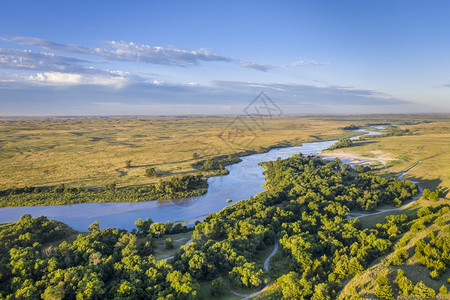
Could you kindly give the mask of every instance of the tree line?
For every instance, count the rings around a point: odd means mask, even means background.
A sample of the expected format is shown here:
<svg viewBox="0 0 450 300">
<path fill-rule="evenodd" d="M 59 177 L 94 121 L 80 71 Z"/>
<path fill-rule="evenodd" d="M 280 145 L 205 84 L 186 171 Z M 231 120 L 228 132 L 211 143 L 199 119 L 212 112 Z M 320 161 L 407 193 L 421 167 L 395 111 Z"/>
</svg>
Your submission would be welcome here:
<svg viewBox="0 0 450 300">
<path fill-rule="evenodd" d="M 63 184 L 53 187 L 32 187 L 16 188 L 0 191 L 0 207 L 15 206 L 59 205 L 92 202 L 132 202 L 193 197 L 202 195 L 206 193 L 208 184 L 206 179 L 201 173 L 194 175 L 185 175 L 181 177 L 173 177 L 167 180 L 160 180 L 158 183 L 145 185 L 139 187 L 133 186 L 117 188 L 115 184 L 108 184 L 101 188 L 75 188 L 67 187 Z"/>
</svg>

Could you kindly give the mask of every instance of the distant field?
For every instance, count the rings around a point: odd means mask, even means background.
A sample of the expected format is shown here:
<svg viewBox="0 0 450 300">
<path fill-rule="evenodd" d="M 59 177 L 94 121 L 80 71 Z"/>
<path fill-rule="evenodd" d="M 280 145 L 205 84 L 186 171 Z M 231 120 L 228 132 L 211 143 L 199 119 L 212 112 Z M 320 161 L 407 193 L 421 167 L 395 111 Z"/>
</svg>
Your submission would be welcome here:
<svg viewBox="0 0 450 300">
<path fill-rule="evenodd" d="M 450 187 L 450 121 L 438 121 L 430 123 L 423 123 L 415 125 L 403 125 L 398 127 L 410 129 L 414 134 L 412 135 L 375 138 L 360 142 L 356 142 L 353 147 L 335 150 L 329 153 L 341 153 L 339 152 L 354 153 L 361 157 L 376 157 L 378 156 L 391 158 L 386 164 L 386 168 L 379 171 L 382 173 L 397 173 L 407 169 L 420 161 L 421 163 L 411 170 L 404 178 L 419 181 L 421 186 L 425 188 L 434 189 L 439 187 L 447 191 Z"/>
<path fill-rule="evenodd" d="M 346 123 L 308 118 L 289 118 L 266 120 L 260 128 L 248 119 L 245 123 L 251 125 L 249 130 L 242 122 L 237 123 L 243 130 L 240 134 L 240 145 L 229 147 L 217 136 L 223 132 L 230 132 L 234 127 L 228 127 L 234 119 L 230 117 L 204 118 L 111 118 L 95 119 L 91 118 L 77 119 L 0 119 L 0 190 L 14 187 L 56 185 L 63 183 L 71 187 L 88 186 L 101 186 L 113 182 L 121 186 L 144 184 L 157 181 L 175 175 L 181 175 L 197 172 L 192 166 L 195 161 L 192 154 L 197 153 L 202 158 L 251 150 L 255 150 L 277 144 L 284 145 L 298 145 L 302 142 L 334 138 L 350 133 L 337 128 Z M 146 178 L 144 174 L 146 167 L 153 167 L 162 172 L 162 176 L 155 178 Z M 126 160 L 131 160 L 131 168 L 125 168 Z M 233 137 L 226 135 L 222 138 L 227 141 Z"/>
<path fill-rule="evenodd" d="M 0 189 L 29 186 L 53 186 L 63 183 L 71 187 L 93 187 L 115 182 L 118 186 L 138 185 L 150 183 L 176 175 L 192 174 L 198 171 L 192 167 L 194 153 L 198 153 L 202 159 L 219 155 L 237 153 L 248 151 L 261 151 L 273 145 L 284 146 L 298 145 L 305 142 L 333 139 L 354 135 L 354 133 L 340 129 L 351 124 L 363 125 L 368 123 L 413 122 L 428 120 L 448 120 L 448 116 L 430 116 L 404 115 L 375 116 L 287 117 L 272 119 L 264 119 L 263 123 L 256 123 L 252 120 L 244 118 L 237 120 L 233 117 L 147 118 L 72 118 L 30 119 L 0 119 Z M 443 185 L 450 186 L 449 174 L 443 174 L 442 168 L 450 169 L 450 162 L 447 150 L 450 136 L 449 132 L 450 122 L 441 122 L 406 126 L 418 131 L 421 135 L 406 137 L 391 137 L 378 140 L 358 148 L 362 150 L 374 148 L 387 152 L 392 151 L 399 159 L 389 170 L 398 171 L 417 161 L 433 156 L 418 167 L 411 174 Z M 149 178 L 144 176 L 146 167 L 154 167 L 163 174 L 159 178 Z M 131 160 L 131 168 L 125 168 L 126 160 Z"/>
</svg>

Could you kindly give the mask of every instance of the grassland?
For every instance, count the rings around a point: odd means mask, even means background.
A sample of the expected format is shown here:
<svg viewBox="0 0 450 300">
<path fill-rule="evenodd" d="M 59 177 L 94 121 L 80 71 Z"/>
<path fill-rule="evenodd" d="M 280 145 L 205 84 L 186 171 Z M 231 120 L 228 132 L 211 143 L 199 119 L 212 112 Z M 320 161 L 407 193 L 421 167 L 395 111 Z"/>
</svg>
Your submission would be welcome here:
<svg viewBox="0 0 450 300">
<path fill-rule="evenodd" d="M 52 186 L 63 184 L 73 187 L 82 187 L 100 186 L 113 182 L 123 186 L 146 184 L 175 175 L 195 173 L 193 154 L 198 153 L 202 159 L 226 154 L 241 153 L 248 151 L 262 151 L 271 146 L 285 146 L 298 145 L 304 142 L 316 141 L 346 137 L 355 134 L 339 129 L 350 124 L 364 125 L 368 123 L 419 122 L 426 120 L 446 120 L 448 122 L 413 125 L 407 126 L 421 134 L 413 137 L 389 137 L 382 141 L 374 140 L 358 148 L 368 153 L 375 145 L 376 150 L 397 153 L 399 157 L 390 170 L 397 171 L 418 160 L 424 160 L 428 158 L 417 171 L 419 176 L 426 169 L 429 173 L 424 179 L 432 177 L 447 183 L 449 178 L 436 173 L 435 164 L 445 159 L 447 168 L 450 160 L 444 146 L 449 145 L 449 116 L 378 116 L 307 117 L 287 117 L 272 119 L 264 119 L 263 123 L 257 123 L 248 118 L 220 117 L 158 118 L 62 118 L 40 119 L 0 119 L 0 189 L 29 186 Z M 162 177 L 148 178 L 143 175 L 147 167 L 153 167 L 160 171 Z M 237 143 L 231 143 L 230 132 L 237 128 L 241 129 Z M 126 160 L 132 160 L 131 168 L 125 168 Z"/>
<path fill-rule="evenodd" d="M 418 182 L 424 188 L 433 189 L 440 188 L 447 192 L 450 186 L 450 121 L 437 121 L 430 123 L 423 123 L 411 125 L 401 125 L 400 128 L 408 129 L 414 134 L 410 135 L 375 138 L 354 143 L 354 147 L 335 150 L 326 154 L 331 155 L 335 153 L 351 153 L 358 157 L 367 158 L 371 158 L 382 157 L 385 162 L 386 168 L 379 170 L 379 174 L 393 175 L 407 169 L 419 161 L 420 163 L 405 176 L 405 179 L 410 179 Z"/>
<path fill-rule="evenodd" d="M 264 148 L 276 145 L 283 146 L 298 145 L 304 142 L 330 139 L 353 134 L 338 128 L 348 123 L 344 121 L 331 121 L 315 118 L 301 118 L 295 117 L 264 120 L 264 124 L 260 126 L 246 118 L 244 126 L 242 122 L 234 122 L 241 130 L 238 144 L 230 144 L 228 139 L 235 119 L 231 117 L 200 117 L 198 118 L 130 118 L 4 119 L 0 120 L 0 189 L 29 186 L 52 186 L 63 184 L 72 187 L 89 187 L 102 186 L 113 182 L 120 186 L 147 184 L 176 175 L 192 174 L 198 171 L 192 166 L 195 162 L 193 154 L 198 153 L 201 159 L 226 154 L 239 153 L 247 151 L 264 151 Z M 146 167 L 155 167 L 162 175 L 157 178 L 144 177 Z M 125 168 L 126 160 L 131 160 L 131 168 Z"/>
</svg>

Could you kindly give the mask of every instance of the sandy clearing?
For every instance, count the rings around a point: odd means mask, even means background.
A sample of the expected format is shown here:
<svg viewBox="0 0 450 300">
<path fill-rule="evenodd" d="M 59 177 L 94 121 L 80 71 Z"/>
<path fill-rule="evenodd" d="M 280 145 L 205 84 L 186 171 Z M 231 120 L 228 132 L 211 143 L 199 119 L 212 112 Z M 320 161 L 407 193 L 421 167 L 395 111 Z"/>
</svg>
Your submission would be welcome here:
<svg viewBox="0 0 450 300">
<path fill-rule="evenodd" d="M 373 162 L 381 162 L 385 166 L 388 161 L 395 160 L 390 155 L 378 150 L 373 150 L 368 152 L 375 157 L 371 157 L 361 156 L 355 153 L 347 152 L 333 152 L 321 153 L 320 155 L 323 159 L 328 160 L 333 160 L 336 158 L 338 158 L 344 163 L 352 165 L 356 165 L 367 164 Z"/>
</svg>

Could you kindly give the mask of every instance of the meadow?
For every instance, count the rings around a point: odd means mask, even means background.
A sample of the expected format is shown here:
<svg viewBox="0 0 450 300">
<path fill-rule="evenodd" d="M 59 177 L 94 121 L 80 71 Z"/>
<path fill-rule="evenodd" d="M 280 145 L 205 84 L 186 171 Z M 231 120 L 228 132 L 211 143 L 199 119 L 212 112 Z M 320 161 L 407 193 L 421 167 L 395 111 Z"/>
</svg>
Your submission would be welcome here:
<svg viewBox="0 0 450 300">
<path fill-rule="evenodd" d="M 264 125 L 257 124 L 250 119 L 240 119 L 236 124 L 233 117 L 206 117 L 168 118 L 63 118 L 41 119 L 0 119 L 0 126 L 0 190 L 14 187 L 37 186 L 56 186 L 62 183 L 69 187 L 102 187 L 107 184 L 116 183 L 118 187 L 151 183 L 174 176 L 193 174 L 199 171 L 192 166 L 196 161 L 193 157 L 194 153 L 198 153 L 200 159 L 211 158 L 219 155 L 260 151 L 273 145 L 283 146 L 298 145 L 303 142 L 330 139 L 352 134 L 339 129 L 341 122 L 312 118 L 285 118 L 264 120 Z M 161 174 L 156 178 L 145 177 L 145 168 L 154 167 Z M 241 128 L 238 140 L 232 140 L 231 136 L 236 128 Z M 130 168 L 126 167 L 126 160 L 131 160 Z"/>
<path fill-rule="evenodd" d="M 449 121 L 438 120 L 434 122 L 406 125 L 399 125 L 398 127 L 411 130 L 412 135 L 381 137 L 374 137 L 360 141 L 355 142 L 352 147 L 338 149 L 331 152 L 327 151 L 327 155 L 332 155 L 336 153 L 350 153 L 362 158 L 373 158 L 382 157 L 385 162 L 385 166 L 379 166 L 377 173 L 388 175 L 396 175 L 420 162 L 419 164 L 412 169 L 405 175 L 405 179 L 410 179 L 418 182 L 421 187 L 435 190 L 437 187 L 447 192 L 450 186 L 450 125 Z"/>
<path fill-rule="evenodd" d="M 148 184 L 178 176 L 197 173 L 195 154 L 201 159 L 231 154 L 242 154 L 266 151 L 271 147 L 295 146 L 307 142 L 349 137 L 356 133 L 341 128 L 353 124 L 359 125 L 393 123 L 404 124 L 418 134 L 406 137 L 388 137 L 368 141 L 353 149 L 370 156 L 373 149 L 392 153 L 396 159 L 389 167 L 388 171 L 396 172 L 419 160 L 424 160 L 411 174 L 426 180 L 449 186 L 449 174 L 441 174 L 443 166 L 449 169 L 450 162 L 446 148 L 450 139 L 448 115 L 374 115 L 370 116 L 317 116 L 269 118 L 258 120 L 242 117 L 175 117 L 141 118 L 137 117 L 121 118 L 42 118 L 0 119 L 0 190 L 29 186 L 38 187 L 64 184 L 68 187 L 103 187 L 114 182 L 118 187 Z M 145 169 L 154 167 L 159 173 L 158 177 L 145 177 Z M 125 166 L 130 159 L 130 167 Z"/>
</svg>

